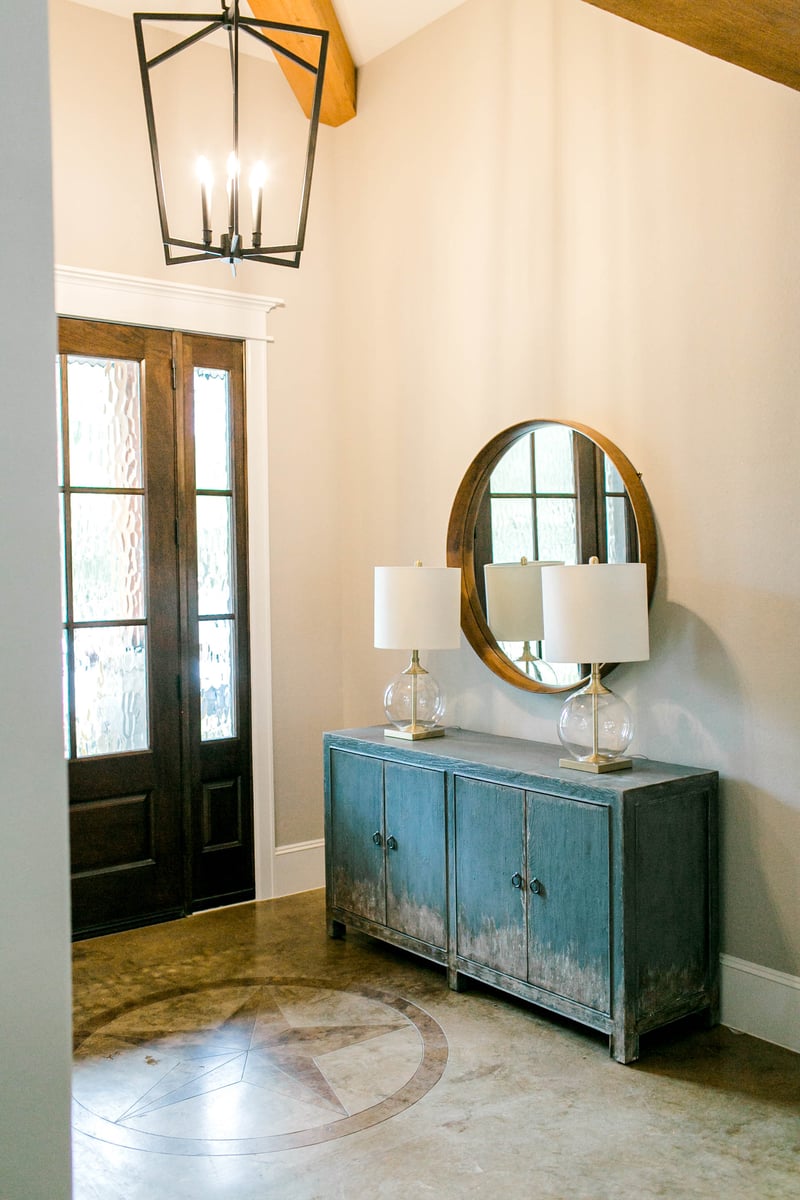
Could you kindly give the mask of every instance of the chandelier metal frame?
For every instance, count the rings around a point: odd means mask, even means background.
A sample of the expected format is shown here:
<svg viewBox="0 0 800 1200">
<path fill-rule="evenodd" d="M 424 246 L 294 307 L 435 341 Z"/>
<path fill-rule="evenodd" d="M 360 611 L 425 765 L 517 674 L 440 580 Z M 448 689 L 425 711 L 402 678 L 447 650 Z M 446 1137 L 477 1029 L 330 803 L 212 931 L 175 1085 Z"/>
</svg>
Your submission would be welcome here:
<svg viewBox="0 0 800 1200">
<path fill-rule="evenodd" d="M 228 261 L 235 272 L 237 263 L 246 260 L 298 268 L 304 246 L 312 175 L 316 148 L 329 37 L 327 30 L 244 17 L 239 14 L 239 0 L 228 3 L 223 0 L 220 14 L 154 13 L 133 13 L 152 164 L 166 265 L 214 259 Z M 262 247 L 260 230 L 253 234 L 251 246 L 245 246 L 239 227 L 239 170 L 232 175 L 228 229 L 212 244 L 212 229 L 204 228 L 202 241 L 177 237 L 170 231 L 151 83 L 151 72 L 170 59 L 221 30 L 227 34 L 231 69 L 231 148 L 235 161 L 239 161 L 239 34 L 254 38 L 276 55 L 283 56 L 315 77 L 295 242 Z M 148 58 L 145 43 L 145 22 L 204 22 L 202 27 L 168 49 Z M 301 35 L 319 39 L 319 56 L 316 64 L 283 46 L 272 35 Z M 174 254 L 173 249 L 193 251 L 188 254 Z"/>
</svg>

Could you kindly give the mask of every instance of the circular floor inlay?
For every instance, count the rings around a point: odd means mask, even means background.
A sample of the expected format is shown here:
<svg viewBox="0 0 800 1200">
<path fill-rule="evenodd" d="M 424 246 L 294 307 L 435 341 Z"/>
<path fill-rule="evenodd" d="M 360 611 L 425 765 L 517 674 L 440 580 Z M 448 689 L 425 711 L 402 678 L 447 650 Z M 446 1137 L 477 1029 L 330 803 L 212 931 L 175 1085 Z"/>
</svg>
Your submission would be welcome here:
<svg viewBox="0 0 800 1200">
<path fill-rule="evenodd" d="M 447 1060 L 447 1041 L 441 1028 L 431 1016 L 408 1000 L 371 988 L 340 989 L 316 980 L 243 979 L 154 995 L 104 1014 L 76 1047 L 73 1080 L 73 1128 L 95 1138 L 128 1148 L 181 1155 L 233 1155 L 261 1153 L 314 1144 L 361 1130 L 392 1117 L 420 1099 L 440 1079 Z"/>
</svg>

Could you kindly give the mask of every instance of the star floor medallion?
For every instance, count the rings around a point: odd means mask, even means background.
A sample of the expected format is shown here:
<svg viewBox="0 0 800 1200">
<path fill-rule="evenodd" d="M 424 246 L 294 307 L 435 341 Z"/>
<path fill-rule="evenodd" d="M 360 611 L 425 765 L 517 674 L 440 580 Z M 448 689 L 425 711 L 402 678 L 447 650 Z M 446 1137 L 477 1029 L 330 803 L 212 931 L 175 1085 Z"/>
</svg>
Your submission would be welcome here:
<svg viewBox="0 0 800 1200">
<path fill-rule="evenodd" d="M 244 979 L 155 995 L 104 1014 L 90 1029 L 78 1031 L 73 1080 L 73 1128 L 99 1140 L 133 1149 L 183 1155 L 228 1155 L 262 1153 L 314 1144 L 349 1134 L 384 1121 L 418 1101 L 440 1079 L 447 1061 L 447 1042 L 439 1024 L 411 1001 L 374 989 L 340 990 L 320 981 Z"/>
</svg>

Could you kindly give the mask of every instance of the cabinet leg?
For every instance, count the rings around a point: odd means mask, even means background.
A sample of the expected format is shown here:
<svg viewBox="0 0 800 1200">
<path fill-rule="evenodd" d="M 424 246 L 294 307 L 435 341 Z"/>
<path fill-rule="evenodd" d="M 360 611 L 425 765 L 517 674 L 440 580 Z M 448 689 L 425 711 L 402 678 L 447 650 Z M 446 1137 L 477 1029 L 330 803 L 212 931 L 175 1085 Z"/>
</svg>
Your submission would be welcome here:
<svg viewBox="0 0 800 1200">
<path fill-rule="evenodd" d="M 638 1060 L 640 1051 L 639 1036 L 633 1028 L 617 1028 L 609 1037 L 609 1053 L 616 1061 L 625 1064 Z"/>
<path fill-rule="evenodd" d="M 719 1002 L 710 1004 L 708 1008 L 704 1010 L 701 1016 L 703 1027 L 707 1029 L 711 1029 L 720 1023 L 720 1017 Z"/>
<path fill-rule="evenodd" d="M 330 918 L 327 924 L 329 937 L 333 939 L 341 939 L 345 937 L 346 933 L 346 925 L 342 922 L 334 918 Z"/>
<path fill-rule="evenodd" d="M 458 972 L 456 968 L 447 967 L 447 980 L 449 988 L 454 991 L 460 992 L 466 990 L 468 982 L 465 976 Z"/>
</svg>

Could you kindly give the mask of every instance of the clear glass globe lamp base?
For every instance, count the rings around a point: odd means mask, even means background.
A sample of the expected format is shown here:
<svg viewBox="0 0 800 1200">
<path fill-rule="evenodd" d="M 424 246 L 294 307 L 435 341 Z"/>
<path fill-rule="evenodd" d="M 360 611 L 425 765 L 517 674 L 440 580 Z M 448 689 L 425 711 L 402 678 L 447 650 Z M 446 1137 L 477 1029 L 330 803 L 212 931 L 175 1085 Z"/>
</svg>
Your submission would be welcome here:
<svg viewBox="0 0 800 1200">
<path fill-rule="evenodd" d="M 563 747 L 572 757 L 560 760 L 561 766 L 598 773 L 632 767 L 632 760 L 623 756 L 633 738 L 634 726 L 631 711 L 626 701 L 609 690 L 600 682 L 598 666 L 593 665 L 590 683 L 572 695 L 563 705 L 558 722 L 558 735 Z"/>
<path fill-rule="evenodd" d="M 444 735 L 444 729 L 440 723 L 445 711 L 445 695 L 438 683 L 425 668 L 419 665 L 418 651 L 413 651 L 410 665 L 389 683 L 384 694 L 384 710 L 391 727 L 384 730 L 385 736 L 416 740 Z"/>
</svg>

